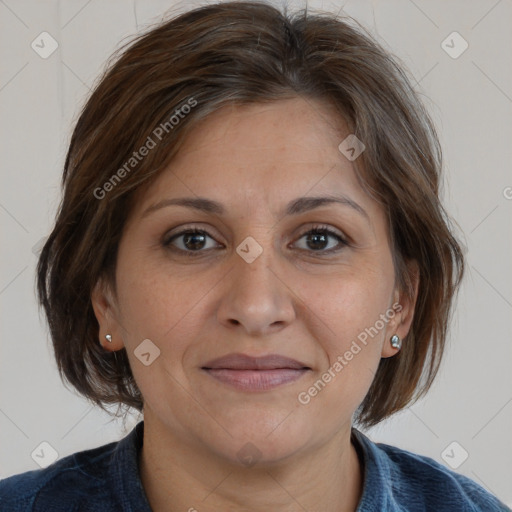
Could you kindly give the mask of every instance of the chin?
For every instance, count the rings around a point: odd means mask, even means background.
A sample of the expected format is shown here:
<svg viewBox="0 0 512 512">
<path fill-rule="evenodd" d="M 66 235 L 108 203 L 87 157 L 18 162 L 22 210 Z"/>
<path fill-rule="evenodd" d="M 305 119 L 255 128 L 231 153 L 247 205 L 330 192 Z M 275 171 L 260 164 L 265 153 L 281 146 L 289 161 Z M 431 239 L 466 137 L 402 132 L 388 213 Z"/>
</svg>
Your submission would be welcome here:
<svg viewBox="0 0 512 512">
<path fill-rule="evenodd" d="M 289 411 L 283 414 L 275 415 L 254 414 L 252 417 L 248 412 L 237 422 L 233 422 L 228 430 L 231 435 L 224 435 L 220 438 L 206 440 L 213 451 L 233 464 L 240 466 L 252 467 L 256 464 L 274 465 L 306 449 L 317 441 L 316 437 L 319 429 L 312 427 L 312 422 L 307 423 L 288 421 L 294 414 L 285 419 Z"/>
</svg>

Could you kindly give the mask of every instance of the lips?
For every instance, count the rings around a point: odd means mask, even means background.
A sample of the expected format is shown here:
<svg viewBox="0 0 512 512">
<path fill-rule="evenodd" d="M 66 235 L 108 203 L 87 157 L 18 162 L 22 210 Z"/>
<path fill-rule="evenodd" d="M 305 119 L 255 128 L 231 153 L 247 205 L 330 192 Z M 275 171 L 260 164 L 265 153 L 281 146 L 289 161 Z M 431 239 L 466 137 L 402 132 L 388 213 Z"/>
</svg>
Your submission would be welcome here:
<svg viewBox="0 0 512 512">
<path fill-rule="evenodd" d="M 265 391 L 297 380 L 305 373 L 311 370 L 305 363 L 283 356 L 275 354 L 259 357 L 254 357 L 236 353 L 221 357 L 207 362 L 202 368 L 212 377 L 221 382 L 239 390 L 248 391 Z"/>
<path fill-rule="evenodd" d="M 243 354 L 233 353 L 210 361 L 203 366 L 204 369 L 220 369 L 243 370 L 263 370 L 286 369 L 310 369 L 307 365 L 299 361 L 276 354 L 258 357 L 254 357 Z"/>
</svg>

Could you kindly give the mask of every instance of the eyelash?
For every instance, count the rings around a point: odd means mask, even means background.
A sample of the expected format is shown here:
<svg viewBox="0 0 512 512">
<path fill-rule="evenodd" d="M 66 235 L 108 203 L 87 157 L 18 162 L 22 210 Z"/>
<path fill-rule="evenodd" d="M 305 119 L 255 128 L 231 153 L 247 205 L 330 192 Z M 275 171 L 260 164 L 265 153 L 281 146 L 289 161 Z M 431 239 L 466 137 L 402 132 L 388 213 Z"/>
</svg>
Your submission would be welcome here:
<svg viewBox="0 0 512 512">
<path fill-rule="evenodd" d="M 201 249 L 195 251 L 179 249 L 171 245 L 172 242 L 181 236 L 188 234 L 198 234 L 205 235 L 213 239 L 213 238 L 208 232 L 208 231 L 196 228 L 186 228 L 181 231 L 170 236 L 164 236 L 162 243 L 163 246 L 171 251 L 180 253 L 188 257 L 199 257 L 203 253 L 212 249 L 205 250 Z M 338 252 L 349 245 L 347 241 L 334 231 L 323 225 L 317 225 L 301 234 L 298 238 L 299 240 L 309 234 L 324 234 L 337 239 L 338 241 L 338 247 L 333 248 L 326 250 L 319 250 L 317 251 L 311 250 L 308 252 L 316 253 L 322 255 L 327 255 Z M 301 251 L 309 251 L 306 249 L 301 249 Z"/>
</svg>

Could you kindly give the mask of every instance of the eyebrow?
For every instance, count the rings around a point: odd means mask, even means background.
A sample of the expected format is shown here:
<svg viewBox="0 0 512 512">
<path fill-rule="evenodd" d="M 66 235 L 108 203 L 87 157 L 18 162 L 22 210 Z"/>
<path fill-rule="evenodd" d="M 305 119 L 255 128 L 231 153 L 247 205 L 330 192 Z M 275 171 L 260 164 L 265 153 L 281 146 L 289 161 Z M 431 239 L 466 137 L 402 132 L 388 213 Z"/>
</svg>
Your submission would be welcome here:
<svg viewBox="0 0 512 512">
<path fill-rule="evenodd" d="M 370 221 L 369 215 L 360 205 L 348 197 L 343 195 L 335 196 L 330 195 L 318 197 L 313 196 L 297 198 L 289 202 L 284 209 L 284 215 L 296 215 L 330 204 L 340 204 L 348 206 Z M 202 197 L 182 197 L 178 198 L 165 199 L 149 207 L 143 212 L 142 217 L 145 217 L 155 211 L 169 206 L 176 205 L 194 209 L 206 213 L 220 215 L 225 215 L 225 209 L 221 203 Z"/>
</svg>

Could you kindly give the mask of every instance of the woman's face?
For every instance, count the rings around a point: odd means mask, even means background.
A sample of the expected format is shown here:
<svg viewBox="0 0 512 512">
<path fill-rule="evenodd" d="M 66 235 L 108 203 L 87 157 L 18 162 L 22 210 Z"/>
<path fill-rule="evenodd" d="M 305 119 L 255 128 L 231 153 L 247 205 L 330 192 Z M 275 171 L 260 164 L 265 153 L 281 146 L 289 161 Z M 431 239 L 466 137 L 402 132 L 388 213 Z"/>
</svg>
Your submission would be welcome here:
<svg viewBox="0 0 512 512">
<path fill-rule="evenodd" d="M 145 401 L 145 421 L 157 422 L 178 441 L 235 462 L 249 453 L 263 460 L 274 461 L 318 447 L 341 432 L 349 433 L 352 415 L 368 391 L 381 358 L 396 354 L 388 339 L 394 334 L 405 337 L 413 313 L 404 297 L 397 294 L 385 212 L 359 186 L 352 163 L 337 147 L 348 134 L 321 104 L 294 99 L 269 104 L 225 108 L 212 115 L 192 132 L 174 161 L 143 194 L 130 216 L 119 247 L 116 276 L 117 295 L 93 293 L 93 303 L 103 333 L 112 333 L 112 349 L 126 347 L 133 373 Z M 263 363 L 235 356 L 268 357 Z M 216 364 L 211 361 L 229 355 L 236 355 Z M 303 198 L 331 198 L 316 202 Z"/>
</svg>

